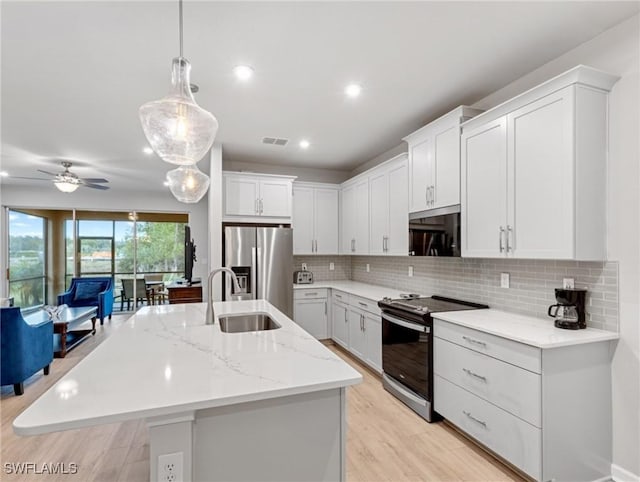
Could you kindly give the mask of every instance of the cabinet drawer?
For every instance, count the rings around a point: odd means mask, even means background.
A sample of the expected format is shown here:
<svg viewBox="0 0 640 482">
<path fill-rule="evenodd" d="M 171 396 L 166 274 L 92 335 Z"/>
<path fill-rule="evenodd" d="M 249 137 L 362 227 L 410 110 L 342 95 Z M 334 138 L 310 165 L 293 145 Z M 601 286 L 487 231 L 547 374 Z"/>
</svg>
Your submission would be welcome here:
<svg viewBox="0 0 640 482">
<path fill-rule="evenodd" d="M 347 305 L 349 304 L 350 295 L 347 293 L 335 290 L 332 290 L 332 302 L 335 303 L 341 303 Z"/>
<path fill-rule="evenodd" d="M 358 308 L 364 311 L 371 313 L 375 315 L 381 315 L 381 311 L 377 304 L 377 301 L 373 301 L 368 299 L 353 295 L 351 295 L 349 304 L 354 307 Z"/>
<path fill-rule="evenodd" d="M 434 408 L 439 413 L 462 430 L 517 467 L 535 479 L 540 481 L 541 473 L 541 430 L 453 384 L 436 374 L 434 380 Z"/>
<path fill-rule="evenodd" d="M 434 342 L 434 373 L 517 416 L 537 427 L 541 427 L 541 376 L 524 369 L 465 348 L 440 338 L 435 337 Z"/>
<path fill-rule="evenodd" d="M 504 361 L 536 373 L 541 373 L 541 353 L 539 348 L 524 344 L 444 321 L 436 318 L 438 314 L 434 314 L 434 336 L 447 340 L 469 349 Z"/>
<path fill-rule="evenodd" d="M 308 288 L 310 289 L 304 288 L 306 289 L 294 289 L 294 299 L 298 300 L 299 299 L 315 299 L 322 298 L 327 299 L 327 288 L 318 288 L 320 289 L 312 288 Z"/>
</svg>

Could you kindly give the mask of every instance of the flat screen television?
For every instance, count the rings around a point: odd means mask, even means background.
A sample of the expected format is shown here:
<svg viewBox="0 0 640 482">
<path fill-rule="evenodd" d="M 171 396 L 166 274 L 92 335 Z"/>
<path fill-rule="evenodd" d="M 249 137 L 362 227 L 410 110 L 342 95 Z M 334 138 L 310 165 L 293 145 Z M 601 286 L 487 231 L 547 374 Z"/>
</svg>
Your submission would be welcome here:
<svg viewBox="0 0 640 482">
<path fill-rule="evenodd" d="M 193 277 L 193 266 L 196 259 L 196 247 L 191 236 L 190 227 L 186 224 L 185 229 L 184 245 L 185 267 L 185 272 L 184 277 L 187 283 L 191 284 Z"/>
</svg>

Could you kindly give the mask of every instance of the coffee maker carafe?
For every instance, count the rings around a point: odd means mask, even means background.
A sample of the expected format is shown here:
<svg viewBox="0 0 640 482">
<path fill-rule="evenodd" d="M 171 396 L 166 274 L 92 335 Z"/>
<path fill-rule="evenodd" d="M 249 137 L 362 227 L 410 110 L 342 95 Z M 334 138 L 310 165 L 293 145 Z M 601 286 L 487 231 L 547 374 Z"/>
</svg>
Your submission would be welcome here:
<svg viewBox="0 0 640 482">
<path fill-rule="evenodd" d="M 586 328 L 585 298 L 587 289 L 573 289 L 555 288 L 555 295 L 557 303 L 548 307 L 548 316 L 555 318 L 555 326 L 559 328 L 568 329 L 582 329 Z"/>
</svg>

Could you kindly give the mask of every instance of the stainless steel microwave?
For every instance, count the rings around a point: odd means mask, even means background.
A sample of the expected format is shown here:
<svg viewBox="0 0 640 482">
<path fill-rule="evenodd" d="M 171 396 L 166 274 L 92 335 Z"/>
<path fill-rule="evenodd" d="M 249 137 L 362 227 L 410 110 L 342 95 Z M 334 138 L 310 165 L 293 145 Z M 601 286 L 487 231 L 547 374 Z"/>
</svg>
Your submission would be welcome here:
<svg viewBox="0 0 640 482">
<path fill-rule="evenodd" d="M 409 255 L 416 256 L 437 256 L 460 257 L 460 205 L 455 205 L 442 208 L 434 209 L 410 214 L 409 221 Z"/>
</svg>

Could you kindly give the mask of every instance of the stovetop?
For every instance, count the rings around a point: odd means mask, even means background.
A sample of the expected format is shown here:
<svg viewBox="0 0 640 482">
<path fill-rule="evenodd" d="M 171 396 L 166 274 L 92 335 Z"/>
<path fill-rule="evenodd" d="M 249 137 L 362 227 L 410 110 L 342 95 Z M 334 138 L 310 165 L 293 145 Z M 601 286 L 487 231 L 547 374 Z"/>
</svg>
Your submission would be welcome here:
<svg viewBox="0 0 640 482">
<path fill-rule="evenodd" d="M 430 313 L 449 311 L 456 311 L 473 309 L 488 308 L 487 305 L 475 303 L 439 296 L 434 296 L 430 297 L 411 297 L 396 299 L 385 298 L 377 303 L 383 311 L 392 311 L 398 314 L 404 314 L 423 317 L 428 317 Z"/>
</svg>

